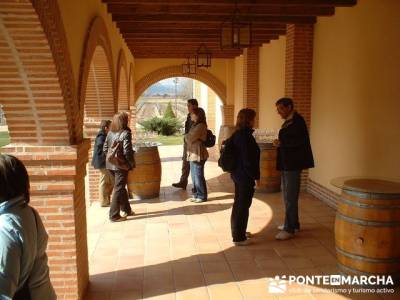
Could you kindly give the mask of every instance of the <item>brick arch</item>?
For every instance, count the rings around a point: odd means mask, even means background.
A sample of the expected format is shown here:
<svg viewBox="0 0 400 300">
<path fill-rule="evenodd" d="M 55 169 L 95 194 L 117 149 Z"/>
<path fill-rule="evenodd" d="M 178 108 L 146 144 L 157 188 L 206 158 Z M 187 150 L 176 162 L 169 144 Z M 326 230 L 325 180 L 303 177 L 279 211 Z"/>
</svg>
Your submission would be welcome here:
<svg viewBox="0 0 400 300">
<path fill-rule="evenodd" d="M 102 17 L 95 17 L 90 24 L 85 43 L 81 64 L 81 68 L 79 94 L 80 98 L 79 104 L 80 108 L 80 127 L 83 127 L 84 135 L 90 139 L 89 160 L 90 163 L 93 154 L 92 150 L 101 120 L 106 119 L 111 119 L 116 111 L 116 107 L 114 67 L 111 44 L 106 26 Z M 91 202 L 97 201 L 99 197 L 98 188 L 98 184 L 100 173 L 89 164 L 88 167 L 89 198 Z"/>
<path fill-rule="evenodd" d="M 225 84 L 209 72 L 203 69 L 197 69 L 197 73 L 193 75 L 187 76 L 182 74 L 182 68 L 180 65 L 176 66 L 177 65 L 160 68 L 148 74 L 141 79 L 136 83 L 135 94 L 135 102 L 143 94 L 145 90 L 153 84 L 161 80 L 173 77 L 185 77 L 194 79 L 202 82 L 211 88 L 220 98 L 224 105 L 226 104 L 226 88 Z"/>
<path fill-rule="evenodd" d="M 128 82 L 129 89 L 128 87 L 129 93 L 129 106 L 133 106 L 134 105 L 135 97 L 135 88 L 134 71 L 134 66 L 132 62 L 130 65 L 129 71 Z"/>
<path fill-rule="evenodd" d="M 136 108 L 134 104 L 135 98 L 135 91 L 134 70 L 134 66 L 132 62 L 130 65 L 129 71 L 128 82 L 128 92 L 129 90 L 128 98 L 129 102 L 130 118 L 129 122 L 131 130 L 132 130 L 133 138 L 135 137 L 136 129 Z"/>
<path fill-rule="evenodd" d="M 119 55 L 117 67 L 117 85 L 116 83 L 117 91 L 117 100 L 118 106 L 117 110 L 120 111 L 128 111 L 129 109 L 129 84 L 127 62 L 125 54 L 123 50 L 121 48 Z"/>
<path fill-rule="evenodd" d="M 80 111 L 79 126 L 84 126 L 86 134 L 90 135 L 91 127 L 98 123 L 105 118 L 111 118 L 115 112 L 117 107 L 116 103 L 115 90 L 114 66 L 110 39 L 108 33 L 104 20 L 100 17 L 95 17 L 90 24 L 84 47 L 84 52 L 82 56 L 79 89 L 79 105 Z"/>
<path fill-rule="evenodd" d="M 24 143 L 34 145 L 69 145 L 74 143 L 76 139 L 75 117 L 77 110 L 77 102 L 71 64 L 69 58 L 65 34 L 58 7 L 57 1 L 34 1 L 24 0 L 16 2 L 11 0 L 3 0 L 0 9 L 0 40 L 2 44 L 0 54 L 2 58 L 0 76 L 0 99 L 8 124 L 12 143 Z"/>
</svg>

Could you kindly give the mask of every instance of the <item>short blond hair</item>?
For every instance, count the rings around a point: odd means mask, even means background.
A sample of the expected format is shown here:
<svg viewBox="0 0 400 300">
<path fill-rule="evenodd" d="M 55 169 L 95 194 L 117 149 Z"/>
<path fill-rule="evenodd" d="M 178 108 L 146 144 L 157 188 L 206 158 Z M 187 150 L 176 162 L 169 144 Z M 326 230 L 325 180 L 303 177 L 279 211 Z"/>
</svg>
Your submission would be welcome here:
<svg viewBox="0 0 400 300">
<path fill-rule="evenodd" d="M 129 117 L 127 113 L 125 112 L 120 112 L 116 114 L 115 114 L 112 121 L 111 128 L 110 128 L 112 132 L 118 132 L 120 131 L 128 128 L 128 123 Z"/>
</svg>

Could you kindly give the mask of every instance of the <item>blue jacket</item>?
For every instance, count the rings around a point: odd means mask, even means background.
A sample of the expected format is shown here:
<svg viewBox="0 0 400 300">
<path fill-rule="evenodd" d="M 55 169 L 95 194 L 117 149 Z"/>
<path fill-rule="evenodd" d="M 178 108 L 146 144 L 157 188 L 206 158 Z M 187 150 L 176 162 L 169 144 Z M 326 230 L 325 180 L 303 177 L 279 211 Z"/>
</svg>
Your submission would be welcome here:
<svg viewBox="0 0 400 300">
<path fill-rule="evenodd" d="M 106 157 L 103 151 L 103 149 L 107 134 L 104 130 L 100 130 L 96 137 L 93 149 L 92 167 L 93 165 L 94 169 L 105 169 L 106 167 Z"/>
<path fill-rule="evenodd" d="M 0 202 L 0 300 L 7 300 L 12 299 L 16 291 L 20 290 L 27 282 L 32 300 L 52 300 L 57 298 L 50 282 L 46 251 L 48 237 L 42 222 L 36 211 L 26 204 L 24 196 L 20 196 L 13 199 L 2 202 Z"/>
<path fill-rule="evenodd" d="M 252 134 L 254 130 L 250 128 L 244 128 L 235 132 L 233 136 L 233 142 L 235 150 L 235 154 L 237 157 L 237 165 L 231 176 L 234 182 L 238 184 L 244 184 L 254 186 L 255 184 L 255 180 L 260 180 L 260 150 L 258 145 L 255 139 Z"/>
</svg>

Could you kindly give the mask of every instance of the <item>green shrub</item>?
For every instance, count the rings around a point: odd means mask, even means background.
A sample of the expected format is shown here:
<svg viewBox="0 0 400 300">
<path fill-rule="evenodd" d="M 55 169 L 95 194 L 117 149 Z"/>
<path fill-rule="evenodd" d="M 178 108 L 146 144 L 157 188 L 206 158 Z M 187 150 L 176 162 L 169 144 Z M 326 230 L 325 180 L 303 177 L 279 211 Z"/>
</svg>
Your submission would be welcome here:
<svg viewBox="0 0 400 300">
<path fill-rule="evenodd" d="M 165 118 L 153 117 L 152 119 L 144 121 L 139 125 L 142 125 L 145 131 L 151 132 L 155 132 L 159 135 L 163 135 L 168 136 L 173 135 L 179 131 L 183 126 L 182 122 L 176 118 Z"/>
<path fill-rule="evenodd" d="M 171 119 L 176 118 L 175 113 L 173 111 L 171 102 L 169 102 L 163 116 L 163 118 L 167 119 Z"/>
</svg>

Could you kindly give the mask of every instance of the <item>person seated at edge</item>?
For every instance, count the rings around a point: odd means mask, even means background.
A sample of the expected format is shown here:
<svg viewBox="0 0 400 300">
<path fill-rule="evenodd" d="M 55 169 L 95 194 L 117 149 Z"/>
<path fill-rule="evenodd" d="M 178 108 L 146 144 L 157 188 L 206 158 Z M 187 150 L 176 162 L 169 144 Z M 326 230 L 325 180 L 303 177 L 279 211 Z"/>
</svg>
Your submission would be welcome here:
<svg viewBox="0 0 400 300">
<path fill-rule="evenodd" d="M 279 132 L 279 139 L 274 141 L 274 144 L 277 148 L 277 170 L 281 171 L 282 185 L 282 191 L 285 208 L 285 219 L 283 225 L 278 226 L 279 233 L 275 236 L 277 240 L 286 240 L 294 237 L 295 232 L 300 231 L 300 226 L 298 212 L 298 204 L 301 180 L 301 174 L 302 170 L 314 167 L 314 160 L 307 127 L 305 120 L 294 108 L 293 100 L 290 98 L 281 98 L 276 103 L 277 113 L 285 120 Z"/>
<path fill-rule="evenodd" d="M 130 129 L 128 126 L 128 114 L 125 112 L 121 112 L 114 115 L 111 126 L 110 131 L 107 135 L 103 150 L 106 156 L 108 151 L 117 140 L 122 141 L 123 147 L 123 154 L 125 158 L 126 168 L 121 168 L 110 163 L 111 162 L 106 161 L 106 167 L 113 179 L 114 185 L 112 197 L 109 214 L 109 219 L 113 222 L 125 221 L 127 217 L 134 215 L 129 202 L 128 192 L 126 189 L 128 174 L 129 170 L 133 169 L 135 164 L 134 159 L 134 152 L 132 144 L 132 134 Z"/>
<path fill-rule="evenodd" d="M 111 120 L 102 120 L 100 124 L 100 129 L 96 137 L 95 142 L 93 149 L 92 165 L 94 169 L 98 169 L 100 171 L 99 184 L 99 195 L 101 207 L 106 207 L 110 206 L 110 199 L 114 183 L 111 174 L 107 171 L 106 166 L 106 158 L 103 151 L 105 141 L 111 124 Z"/>
<path fill-rule="evenodd" d="M 191 119 L 193 123 L 191 128 L 184 138 L 187 146 L 187 159 L 190 163 L 190 169 L 194 190 L 193 197 L 189 200 L 196 203 L 206 202 L 208 196 L 206 183 L 204 175 L 204 169 L 205 163 L 209 156 L 207 149 L 204 143 L 207 137 L 207 129 L 206 116 L 204 110 L 196 106 L 191 113 Z"/>
<path fill-rule="evenodd" d="M 237 162 L 236 169 L 230 174 L 235 186 L 235 194 L 231 217 L 231 228 L 233 241 L 236 246 L 244 246 L 249 244 L 250 233 L 246 231 L 248 223 L 249 213 L 249 209 L 252 203 L 252 199 L 255 191 L 255 185 L 259 186 L 260 172 L 260 149 L 253 136 L 256 113 L 254 110 L 246 108 L 239 111 L 237 117 L 236 130 L 232 137 Z"/>
<path fill-rule="evenodd" d="M 28 174 L 26 169 L 22 162 L 13 156 L 0 154 L 0 299 L 4 300 L 8 299 L 19 300 L 52 300 L 57 298 L 49 278 L 48 260 L 46 250 L 48 240 L 48 236 L 40 217 L 37 212 L 33 208 L 29 206 L 30 196 L 30 186 Z"/>
<path fill-rule="evenodd" d="M 188 181 L 188 179 L 190 171 L 190 164 L 188 160 L 187 159 L 187 146 L 185 141 L 184 140 L 183 146 L 182 167 L 182 171 L 180 181 L 172 184 L 173 187 L 178 188 L 186 189 Z M 188 133 L 192 125 L 191 114 L 194 108 L 198 107 L 198 103 L 197 99 L 188 99 L 187 102 L 188 113 L 186 121 L 185 120 L 184 133 L 186 134 Z M 192 188 L 192 192 L 194 193 L 196 192 L 194 188 Z"/>
</svg>

